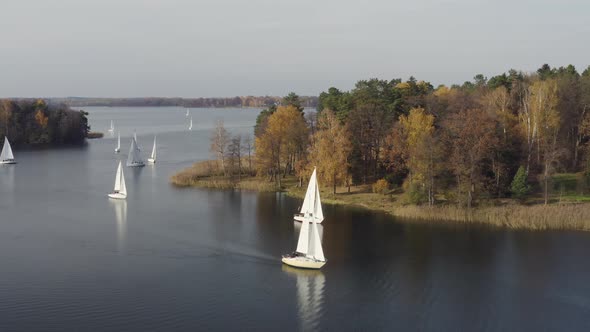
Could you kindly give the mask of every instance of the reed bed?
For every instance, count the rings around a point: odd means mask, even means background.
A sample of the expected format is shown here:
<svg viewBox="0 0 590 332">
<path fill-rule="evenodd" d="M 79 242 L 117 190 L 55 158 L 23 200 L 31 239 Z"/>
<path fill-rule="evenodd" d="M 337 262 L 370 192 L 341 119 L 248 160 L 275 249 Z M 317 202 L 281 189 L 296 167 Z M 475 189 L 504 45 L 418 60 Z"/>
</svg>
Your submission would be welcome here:
<svg viewBox="0 0 590 332">
<path fill-rule="evenodd" d="M 258 191 L 265 192 L 278 190 L 274 182 L 269 182 L 253 176 L 243 175 L 241 181 L 238 181 L 237 176 L 230 177 L 226 177 L 219 173 L 220 166 L 218 162 L 213 160 L 208 160 L 195 163 L 190 167 L 183 170 L 175 174 L 170 178 L 170 182 L 174 185 L 180 187 L 198 187 L 216 189 L 230 189 L 252 191 Z"/>
<path fill-rule="evenodd" d="M 388 211 L 395 216 L 416 220 L 463 223 L 478 223 L 514 229 L 543 230 L 553 229 L 558 230 L 570 229 L 581 230 L 590 230 L 590 204 L 554 204 L 550 205 L 536 205 L 532 206 L 514 205 L 476 208 L 469 210 L 453 206 L 437 206 L 433 207 L 415 206 L 397 206 Z"/>
</svg>

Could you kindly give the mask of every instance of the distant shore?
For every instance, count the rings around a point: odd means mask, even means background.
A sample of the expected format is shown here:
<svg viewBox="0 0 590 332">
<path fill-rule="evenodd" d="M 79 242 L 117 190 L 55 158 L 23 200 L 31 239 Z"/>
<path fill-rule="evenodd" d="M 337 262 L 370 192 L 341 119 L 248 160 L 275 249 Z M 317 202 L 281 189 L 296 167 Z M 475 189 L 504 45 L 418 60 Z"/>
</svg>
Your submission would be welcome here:
<svg viewBox="0 0 590 332">
<path fill-rule="evenodd" d="M 50 103 L 55 104 L 65 104 L 71 107 L 81 108 L 86 107 L 174 107 L 197 108 L 264 108 L 279 103 L 283 97 L 275 96 L 236 96 L 234 97 L 192 98 L 158 97 L 109 98 L 78 97 L 56 98 L 49 98 Z M 318 100 L 318 96 L 301 96 L 302 107 L 317 108 Z"/>
<path fill-rule="evenodd" d="M 331 190 L 322 190 L 322 203 L 327 204 L 351 206 L 363 208 L 368 210 L 384 212 L 395 217 L 399 217 L 406 222 L 423 222 L 434 223 L 479 224 L 502 228 L 529 230 L 590 230 L 590 203 L 558 202 L 547 205 L 538 204 L 526 205 L 510 199 L 500 199 L 490 200 L 486 206 L 475 207 L 470 210 L 455 205 L 439 204 L 431 207 L 427 206 L 405 205 L 400 202 L 400 194 L 379 194 L 371 192 L 371 187 L 367 186 L 352 186 L 349 194 L 345 187 L 337 187 L 337 193 L 333 194 Z M 284 192 L 289 196 L 302 199 L 305 194 L 305 188 L 297 186 L 297 181 L 295 177 L 289 176 L 282 180 L 282 185 L 279 189 L 274 182 L 269 182 L 265 179 L 252 176 L 245 176 L 240 180 L 219 176 L 211 176 L 203 175 L 202 169 L 205 162 L 200 162 L 171 176 L 170 182 L 177 187 L 192 187 L 231 190 L 240 190 L 266 192 Z"/>
</svg>

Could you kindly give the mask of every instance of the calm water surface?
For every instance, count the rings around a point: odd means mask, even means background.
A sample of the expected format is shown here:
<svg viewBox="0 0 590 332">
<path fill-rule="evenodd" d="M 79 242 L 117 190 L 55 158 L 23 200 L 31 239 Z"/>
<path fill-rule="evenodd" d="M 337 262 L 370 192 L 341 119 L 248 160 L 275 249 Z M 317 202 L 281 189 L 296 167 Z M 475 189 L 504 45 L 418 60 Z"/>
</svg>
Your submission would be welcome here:
<svg viewBox="0 0 590 332">
<path fill-rule="evenodd" d="M 196 331 L 219 330 L 238 331 L 347 330 L 428 331 L 590 331 L 590 234 L 581 232 L 514 232 L 462 227 L 407 225 L 381 214 L 340 207 L 325 206 L 325 220 L 322 227 L 324 251 L 329 261 L 321 271 L 301 271 L 281 266 L 280 255 L 294 250 L 299 229 L 290 218 L 301 202 L 278 194 L 265 194 L 173 188 L 168 182 L 170 175 L 197 160 L 208 159 L 210 129 L 219 118 L 232 133 L 250 134 L 258 109 L 192 109 L 194 131 L 188 132 L 184 108 L 88 108 L 92 129 L 106 132 L 111 118 L 122 135 L 122 154 L 114 155 L 115 137 L 90 141 L 86 147 L 40 151 L 15 151 L 19 164 L 0 168 L 0 331 Z M 126 201 L 109 201 L 105 195 L 112 190 L 117 161 L 125 158 L 134 128 L 146 159 L 156 132 L 159 138 L 158 164 L 138 169 L 124 168 L 129 195 Z"/>
</svg>

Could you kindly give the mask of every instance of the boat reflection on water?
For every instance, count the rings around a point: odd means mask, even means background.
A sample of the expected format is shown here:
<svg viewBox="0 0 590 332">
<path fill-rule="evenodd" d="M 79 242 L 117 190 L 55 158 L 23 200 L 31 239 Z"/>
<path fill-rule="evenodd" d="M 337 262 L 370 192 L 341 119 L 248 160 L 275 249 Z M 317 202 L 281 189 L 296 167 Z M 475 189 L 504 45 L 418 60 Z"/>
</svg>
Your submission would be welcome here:
<svg viewBox="0 0 590 332">
<path fill-rule="evenodd" d="M 115 214 L 117 229 L 117 251 L 121 253 L 125 253 L 125 248 L 127 228 L 127 202 L 124 200 L 109 200 L 110 204 L 112 204 Z"/>
<path fill-rule="evenodd" d="M 0 195 L 1 199 L 0 203 L 0 207 L 3 205 L 10 206 L 14 205 L 15 177 L 15 165 L 0 165 Z M 10 193 L 6 195 L 2 195 L 1 193 Z"/>
<path fill-rule="evenodd" d="M 323 301 L 325 286 L 325 275 L 319 270 L 313 270 L 294 268 L 283 263 L 282 271 L 296 278 L 297 297 L 300 322 L 300 330 L 305 331 L 317 330 L 323 313 Z"/>
<path fill-rule="evenodd" d="M 13 192 L 15 188 L 15 165 L 2 165 L 0 168 L 0 184 L 2 185 L 2 189 L 4 189 L 8 192 Z"/>
</svg>

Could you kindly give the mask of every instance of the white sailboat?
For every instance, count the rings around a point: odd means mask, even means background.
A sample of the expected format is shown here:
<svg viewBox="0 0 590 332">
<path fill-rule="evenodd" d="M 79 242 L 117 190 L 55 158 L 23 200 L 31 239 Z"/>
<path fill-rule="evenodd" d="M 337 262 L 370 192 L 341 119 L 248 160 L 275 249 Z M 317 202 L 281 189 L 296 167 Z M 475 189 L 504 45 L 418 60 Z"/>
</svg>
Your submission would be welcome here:
<svg viewBox="0 0 590 332">
<path fill-rule="evenodd" d="M 114 191 L 108 195 L 109 198 L 118 199 L 126 199 L 127 195 L 127 193 L 124 175 L 121 162 L 119 162 L 118 166 L 115 180 Z"/>
<path fill-rule="evenodd" d="M 110 128 L 107 130 L 112 133 L 114 132 L 114 124 L 112 120 L 110 122 Z"/>
<path fill-rule="evenodd" d="M 119 153 L 121 149 L 121 141 L 120 132 L 118 132 L 117 148 L 116 146 L 115 150 L 115 153 Z"/>
<path fill-rule="evenodd" d="M 131 143 L 127 161 L 126 165 L 129 167 L 139 167 L 146 166 L 144 162 L 141 158 L 139 148 L 137 147 L 137 143 L 134 137 L 131 141 Z"/>
<path fill-rule="evenodd" d="M 190 116 L 189 115 L 189 110 L 187 107 L 186 112 L 186 117 Z"/>
<path fill-rule="evenodd" d="M 324 219 L 320 197 L 319 187 L 317 181 L 316 171 L 314 167 L 314 170 L 310 179 L 306 193 L 300 212 L 294 216 L 295 221 L 302 222 L 305 218 L 305 216 L 311 214 L 317 223 L 321 223 Z"/>
<path fill-rule="evenodd" d="M 148 162 L 151 163 L 155 163 L 156 161 L 156 136 L 154 136 L 154 141 L 152 151 L 150 157 L 148 158 Z"/>
<path fill-rule="evenodd" d="M 188 130 L 191 131 L 193 126 L 193 120 L 191 116 L 190 120 Z"/>
<path fill-rule="evenodd" d="M 323 253 L 318 227 L 318 217 L 311 212 L 306 212 L 303 218 L 296 251 L 287 255 L 283 255 L 282 262 L 288 265 L 301 268 L 318 269 L 322 267 L 327 261 Z M 321 212 L 321 203 L 319 197 L 319 191 L 314 190 L 314 194 L 307 203 L 312 207 L 311 211 L 317 211 L 318 205 Z M 315 168 L 308 187 L 317 188 L 316 172 Z M 323 215 L 320 217 L 323 219 Z"/>
<path fill-rule="evenodd" d="M 16 164 L 16 160 L 15 159 L 9 142 L 7 137 L 5 137 L 2 151 L 0 154 L 0 164 Z"/>
</svg>

